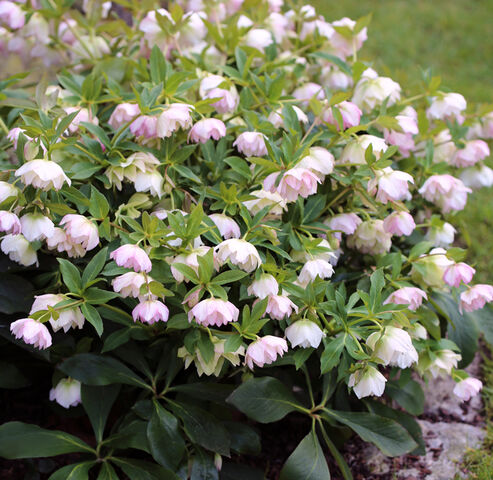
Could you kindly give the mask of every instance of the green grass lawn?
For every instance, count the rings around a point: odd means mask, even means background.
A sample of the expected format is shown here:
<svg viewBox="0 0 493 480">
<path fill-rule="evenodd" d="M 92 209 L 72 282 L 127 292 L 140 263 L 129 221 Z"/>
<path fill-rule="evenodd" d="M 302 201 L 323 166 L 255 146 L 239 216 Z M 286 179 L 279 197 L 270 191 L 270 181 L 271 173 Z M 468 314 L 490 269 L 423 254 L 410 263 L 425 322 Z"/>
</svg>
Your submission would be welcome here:
<svg viewBox="0 0 493 480">
<path fill-rule="evenodd" d="M 368 30 L 368 39 L 359 54 L 361 59 L 371 61 L 381 74 L 387 74 L 403 85 L 404 89 L 413 92 L 420 82 L 422 69 L 432 68 L 433 74 L 442 77 L 442 85 L 463 94 L 470 102 L 493 103 L 493 31 L 490 21 L 493 15 L 493 0 L 375 0 L 371 1 L 351 0 L 338 1 L 328 0 L 314 0 L 313 4 L 331 21 L 347 16 L 356 19 L 373 12 L 373 18 Z M 462 238 L 470 237 L 469 260 L 477 269 L 476 282 L 493 282 L 493 256 L 490 251 L 493 244 L 493 190 L 484 189 L 473 194 L 464 212 L 458 215 L 467 232 Z"/>
<path fill-rule="evenodd" d="M 463 94 L 470 102 L 493 103 L 493 29 L 490 24 L 493 13 L 493 0 L 346 0 L 342 1 L 314 0 L 313 4 L 331 21 L 347 16 L 356 19 L 373 12 L 373 18 L 368 31 L 369 38 L 359 54 L 360 59 L 372 61 L 379 72 L 391 76 L 407 90 L 413 91 L 420 81 L 422 69 L 432 68 L 433 74 L 442 77 L 442 85 Z M 477 270 L 475 283 L 493 283 L 493 189 L 483 189 L 474 193 L 458 220 L 461 225 L 462 239 L 470 243 L 468 260 Z M 483 366 L 483 379 L 485 387 L 483 393 L 488 434 L 483 447 L 468 454 L 465 463 L 470 472 L 470 479 L 493 480 L 493 361 L 487 360 Z"/>
</svg>

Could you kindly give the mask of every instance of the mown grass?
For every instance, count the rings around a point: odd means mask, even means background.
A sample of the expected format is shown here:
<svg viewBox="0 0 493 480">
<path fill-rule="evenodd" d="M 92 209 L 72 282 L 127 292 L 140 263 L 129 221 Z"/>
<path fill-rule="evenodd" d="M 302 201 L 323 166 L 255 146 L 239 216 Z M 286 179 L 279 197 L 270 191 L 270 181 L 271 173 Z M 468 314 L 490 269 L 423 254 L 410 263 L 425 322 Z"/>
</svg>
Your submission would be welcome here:
<svg viewBox="0 0 493 480">
<path fill-rule="evenodd" d="M 373 12 L 373 18 L 369 28 L 369 38 L 359 55 L 360 59 L 372 61 L 379 72 L 391 76 L 407 90 L 413 92 L 419 84 L 423 69 L 431 68 L 434 75 L 442 77 L 442 85 L 463 94 L 470 102 L 493 103 L 493 31 L 490 20 L 493 13 L 493 0 L 369 0 L 364 2 L 360 0 L 314 0 L 313 4 L 331 21 L 347 16 L 356 19 Z M 458 215 L 463 241 L 469 244 L 469 261 L 477 270 L 474 282 L 493 283 L 493 256 L 491 252 L 493 245 L 493 189 L 482 189 L 471 196 L 466 209 Z M 487 426 L 487 437 L 481 449 L 468 452 L 465 463 L 470 472 L 470 479 L 493 480 L 493 361 L 487 358 L 483 365 L 483 396 Z"/>
</svg>

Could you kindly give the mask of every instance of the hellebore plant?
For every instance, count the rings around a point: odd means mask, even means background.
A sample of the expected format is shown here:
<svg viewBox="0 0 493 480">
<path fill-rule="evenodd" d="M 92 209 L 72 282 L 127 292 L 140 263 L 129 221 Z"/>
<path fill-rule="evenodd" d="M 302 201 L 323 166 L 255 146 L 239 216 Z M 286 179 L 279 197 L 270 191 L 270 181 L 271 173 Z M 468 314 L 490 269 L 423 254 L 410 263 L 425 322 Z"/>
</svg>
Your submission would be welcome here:
<svg viewBox="0 0 493 480">
<path fill-rule="evenodd" d="M 264 477 L 246 464 L 243 457 L 260 453 L 260 436 L 248 418 L 261 423 L 276 422 L 292 412 L 308 416 L 307 435 L 290 455 L 281 471 L 281 480 L 330 479 L 325 453 L 333 455 L 346 479 L 353 477 L 337 448 L 354 432 L 389 455 L 424 454 L 424 443 L 415 417 L 423 411 L 423 396 L 417 376 L 427 380 L 450 374 L 458 383 L 453 392 L 464 401 L 479 392 L 482 383 L 460 370 L 472 360 L 481 330 L 490 341 L 493 286 L 474 284 L 475 269 L 463 262 L 466 251 L 452 246 L 459 229 L 454 219 L 474 189 L 493 185 L 493 172 L 484 161 L 490 154 L 486 140 L 493 138 L 493 112 L 468 105 L 462 95 L 441 89 L 439 79 L 425 74 L 420 92 L 410 92 L 357 59 L 366 37 L 369 19 L 325 21 L 311 6 L 278 0 L 178 1 L 161 6 L 150 2 L 83 2 L 81 10 L 70 2 L 0 2 L 0 53 L 46 71 L 42 79 L 20 74 L 1 80 L 0 239 L 2 258 L 1 298 L 5 365 L 20 378 L 29 377 L 28 365 L 40 365 L 53 376 L 45 397 L 89 419 L 94 431 L 93 441 L 15 421 L 0 425 L 0 456 L 11 459 L 44 457 L 77 452 L 76 463 L 59 468 L 50 478 L 116 478 L 186 480 Z M 9 352 L 23 360 L 14 365 Z"/>
</svg>

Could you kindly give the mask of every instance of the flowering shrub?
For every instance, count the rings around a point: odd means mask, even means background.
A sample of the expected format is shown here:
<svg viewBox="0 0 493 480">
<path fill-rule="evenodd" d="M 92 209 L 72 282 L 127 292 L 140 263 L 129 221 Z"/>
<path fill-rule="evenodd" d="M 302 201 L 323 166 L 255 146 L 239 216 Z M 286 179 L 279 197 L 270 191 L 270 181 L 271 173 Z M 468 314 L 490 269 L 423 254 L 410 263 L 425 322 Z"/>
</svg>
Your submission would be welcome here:
<svg viewBox="0 0 493 480">
<path fill-rule="evenodd" d="M 49 399 L 68 409 L 81 403 L 95 432 L 93 441 L 17 421 L 0 425 L 0 455 L 10 459 L 43 457 L 78 452 L 79 460 L 56 471 L 50 479 L 87 478 L 91 469 L 101 478 L 186 479 L 248 478 L 241 456 L 259 453 L 260 437 L 246 417 L 261 423 L 275 422 L 295 411 L 312 419 L 311 428 L 282 468 L 282 480 L 325 479 L 331 477 L 322 451 L 327 447 L 347 479 L 352 477 L 333 440 L 352 432 L 379 447 L 386 456 L 425 452 L 416 416 L 423 411 L 423 396 L 417 376 L 430 380 L 449 374 L 458 382 L 453 392 L 465 401 L 481 389 L 481 382 L 460 370 L 472 360 L 481 330 L 491 339 L 489 303 L 493 301 L 493 286 L 472 284 L 475 270 L 463 262 L 465 252 L 454 245 L 454 214 L 463 208 L 472 189 L 493 185 L 493 172 L 483 162 L 490 152 L 485 139 L 493 137 L 493 116 L 485 110 L 468 108 L 462 95 L 441 89 L 439 79 L 424 75 L 422 91 L 407 98 L 400 85 L 358 60 L 358 51 L 366 40 L 368 18 L 325 22 L 310 5 L 285 7 L 280 0 L 197 1 L 171 2 L 166 10 L 148 2 L 84 2 L 81 11 L 72 1 L 0 2 L 1 48 L 4 56 L 16 55 L 28 65 L 43 64 L 49 80 L 37 80 L 35 89 L 19 74 L 0 82 L 3 128 L 0 193 L 3 337 L 23 350 L 23 366 L 46 362 L 54 375 Z M 12 363 L 7 366 L 12 375 L 28 374 Z"/>
</svg>

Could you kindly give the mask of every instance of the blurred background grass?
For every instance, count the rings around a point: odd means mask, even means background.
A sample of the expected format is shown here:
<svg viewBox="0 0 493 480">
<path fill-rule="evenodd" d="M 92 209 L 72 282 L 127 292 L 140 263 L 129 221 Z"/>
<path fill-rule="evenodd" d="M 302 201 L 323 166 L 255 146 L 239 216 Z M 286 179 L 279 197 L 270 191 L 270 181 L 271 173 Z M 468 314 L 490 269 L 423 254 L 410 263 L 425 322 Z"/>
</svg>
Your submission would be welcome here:
<svg viewBox="0 0 493 480">
<path fill-rule="evenodd" d="M 403 86 L 405 90 L 415 91 L 419 84 L 422 69 L 432 68 L 433 74 L 442 77 L 442 85 L 463 94 L 469 102 L 493 103 L 493 29 L 490 24 L 493 17 L 493 0 L 373 0 L 369 1 L 353 0 L 313 0 L 314 7 L 330 21 L 336 20 L 345 16 L 356 19 L 373 12 L 373 18 L 368 30 L 368 39 L 359 54 L 360 59 L 374 62 L 374 66 L 380 74 L 389 75 Z M 460 224 L 463 224 L 464 239 L 470 236 L 469 260 L 477 269 L 476 282 L 493 283 L 493 256 L 491 252 L 493 245 L 493 190 L 483 189 L 472 194 L 465 210 L 459 214 Z"/>
</svg>

